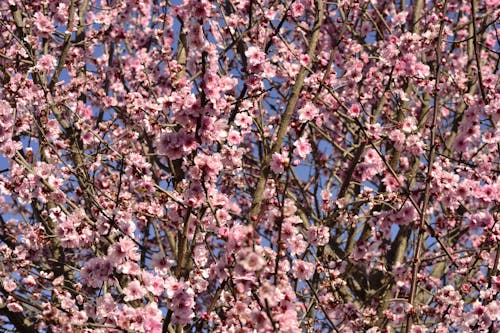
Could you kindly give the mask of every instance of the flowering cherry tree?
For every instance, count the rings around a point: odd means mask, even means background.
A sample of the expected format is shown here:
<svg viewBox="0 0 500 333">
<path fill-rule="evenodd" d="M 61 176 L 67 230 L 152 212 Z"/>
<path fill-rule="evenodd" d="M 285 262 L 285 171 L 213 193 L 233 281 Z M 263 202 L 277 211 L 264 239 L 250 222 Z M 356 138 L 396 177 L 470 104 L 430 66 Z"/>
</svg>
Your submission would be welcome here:
<svg viewBox="0 0 500 333">
<path fill-rule="evenodd" d="M 0 332 L 249 332 L 500 332 L 500 74 L 500 4 L 498 0 L 291 0 L 59 0 L 3 0 L 0 5 Z"/>
</svg>

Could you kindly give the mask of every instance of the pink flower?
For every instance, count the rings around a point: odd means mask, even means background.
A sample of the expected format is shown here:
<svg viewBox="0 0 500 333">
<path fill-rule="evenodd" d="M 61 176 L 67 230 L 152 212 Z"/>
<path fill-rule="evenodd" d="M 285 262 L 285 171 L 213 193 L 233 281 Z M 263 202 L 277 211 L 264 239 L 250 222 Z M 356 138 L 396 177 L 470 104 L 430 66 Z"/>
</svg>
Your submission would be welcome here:
<svg viewBox="0 0 500 333">
<path fill-rule="evenodd" d="M 200 207 L 205 200 L 205 193 L 200 183 L 194 182 L 193 182 L 190 187 L 186 190 L 184 194 L 186 202 L 188 205 L 196 208 Z"/>
<path fill-rule="evenodd" d="M 135 280 L 132 280 L 123 291 L 124 295 L 125 295 L 124 300 L 127 302 L 135 300 L 141 299 L 145 296 L 146 292 L 145 288 L 141 285 L 139 281 Z"/>
<path fill-rule="evenodd" d="M 396 191 L 399 187 L 399 184 L 397 180 L 389 173 L 387 173 L 384 178 L 383 181 L 383 182 L 386 187 L 387 192 L 392 192 Z"/>
<path fill-rule="evenodd" d="M 57 62 L 55 57 L 49 54 L 45 55 L 43 55 L 38 61 L 35 67 L 37 69 L 43 72 L 48 72 L 52 70 L 53 69 Z"/>
<path fill-rule="evenodd" d="M 430 68 L 429 66 L 422 63 L 423 62 L 419 62 L 414 65 L 414 74 L 419 78 L 423 79 L 429 76 L 430 72 Z"/>
<path fill-rule="evenodd" d="M 299 57 L 300 63 L 303 66 L 309 66 L 311 61 L 309 56 L 306 54 L 304 54 Z"/>
<path fill-rule="evenodd" d="M 142 272 L 142 281 L 146 289 L 153 294 L 153 295 L 158 296 L 162 295 L 164 290 L 164 282 L 163 278 L 160 277 L 152 274 L 148 272 Z"/>
<path fill-rule="evenodd" d="M 376 123 L 377 124 L 367 124 L 367 131 L 371 137 L 375 140 L 378 140 L 380 137 L 382 133 L 382 127 L 380 124 Z"/>
<path fill-rule="evenodd" d="M 329 240 L 329 228 L 325 226 L 319 226 L 321 227 L 313 226 L 312 226 L 308 229 L 307 234 L 307 238 L 310 243 L 316 246 L 322 246 L 327 244 Z"/>
<path fill-rule="evenodd" d="M 247 129 L 248 128 L 252 125 L 253 121 L 251 117 L 245 112 L 241 113 L 238 113 L 235 117 L 234 124 L 238 126 L 243 129 Z"/>
<path fill-rule="evenodd" d="M 156 269 L 154 270 L 165 271 L 167 270 L 173 265 L 174 261 L 165 256 L 164 256 L 160 253 L 154 253 L 152 257 L 152 266 Z"/>
<path fill-rule="evenodd" d="M 117 266 L 116 270 L 120 273 L 131 275 L 136 275 L 140 274 L 140 266 L 136 263 L 132 261 L 126 261 Z"/>
<path fill-rule="evenodd" d="M 292 273 L 295 278 L 302 280 L 307 280 L 311 278 L 314 273 L 315 265 L 312 263 L 306 262 L 302 260 L 296 259 L 293 263 Z"/>
<path fill-rule="evenodd" d="M 410 133 L 416 130 L 417 129 L 415 117 L 410 116 L 405 118 L 402 123 L 401 126 L 402 131 L 406 133 Z"/>
<path fill-rule="evenodd" d="M 178 281 L 173 277 L 167 277 L 164 281 L 164 285 L 166 293 L 168 297 L 173 297 L 173 296 L 183 285 L 184 284 Z"/>
<path fill-rule="evenodd" d="M 7 307 L 9 311 L 14 312 L 20 313 L 24 311 L 22 306 L 18 303 L 17 302 L 7 303 Z"/>
<path fill-rule="evenodd" d="M 270 165 L 272 171 L 278 174 L 284 173 L 285 167 L 288 167 L 289 161 L 288 155 L 287 152 L 284 152 L 280 154 L 279 153 L 275 153 L 272 155 L 272 159 Z"/>
<path fill-rule="evenodd" d="M 181 145 L 177 133 L 168 132 L 161 135 L 158 142 L 158 150 L 159 154 L 165 155 L 171 159 L 177 159 L 181 158 L 183 153 Z"/>
<path fill-rule="evenodd" d="M 259 289 L 259 295 L 261 299 L 266 300 L 268 304 L 270 307 L 274 307 L 278 305 L 280 301 L 284 298 L 284 294 L 281 292 L 279 288 L 273 285 L 270 281 L 266 280 L 262 283 L 262 285 Z"/>
<path fill-rule="evenodd" d="M 425 146 L 425 144 L 422 140 L 419 134 L 412 134 L 407 137 L 406 142 L 406 146 L 405 150 L 409 152 L 410 154 L 415 155 L 419 155 L 423 154 Z"/>
<path fill-rule="evenodd" d="M 294 142 L 295 149 L 294 151 L 300 158 L 305 159 L 310 152 L 312 151 L 311 146 L 308 141 L 305 137 L 301 137 L 300 139 Z"/>
<path fill-rule="evenodd" d="M 141 256 L 137 252 L 137 248 L 134 242 L 128 237 L 122 237 L 119 241 L 111 246 L 108 255 L 109 259 L 115 263 L 120 263 L 124 260 L 128 259 L 133 260 L 137 260 Z"/>
<path fill-rule="evenodd" d="M 303 15 L 304 15 L 305 9 L 304 4 L 300 2 L 294 2 L 291 6 L 291 15 L 293 18 L 297 18 Z"/>
<path fill-rule="evenodd" d="M 31 275 L 29 275 L 23 279 L 23 284 L 28 287 L 32 287 L 36 286 L 36 282 L 35 278 Z"/>
<path fill-rule="evenodd" d="M 472 229 L 483 228 L 490 228 L 492 227 L 494 223 L 494 219 L 492 217 L 489 213 L 490 212 L 481 211 L 483 212 L 478 212 L 470 216 L 470 226 Z"/>
<path fill-rule="evenodd" d="M 147 316 L 143 325 L 145 332 L 158 333 L 162 332 L 162 328 L 163 326 L 161 318 L 159 320 L 155 318 L 150 318 L 152 317 Z"/>
<path fill-rule="evenodd" d="M 87 262 L 81 271 L 81 275 L 84 283 L 94 288 L 100 287 L 105 280 L 106 282 L 113 269 L 112 265 L 109 260 L 101 258 L 93 258 Z"/>
<path fill-rule="evenodd" d="M 313 103 L 309 102 L 308 101 L 305 105 L 298 110 L 299 120 L 303 122 L 305 122 L 314 119 L 318 114 L 318 109 Z"/>
<path fill-rule="evenodd" d="M 48 38 L 55 32 L 55 28 L 52 21 L 46 16 L 40 12 L 36 12 L 33 16 L 34 20 L 34 25 L 40 37 L 44 38 Z"/>
<path fill-rule="evenodd" d="M 367 150 L 364 157 L 364 161 L 367 163 L 372 164 L 380 164 L 384 162 L 382 160 L 375 149 L 371 148 Z"/>
<path fill-rule="evenodd" d="M 276 319 L 279 323 L 279 327 L 282 332 L 302 332 L 303 330 L 299 329 L 300 325 L 298 319 L 298 314 L 296 310 L 294 309 L 288 309 L 284 311 L 276 314 L 275 317 Z"/>
<path fill-rule="evenodd" d="M 250 46 L 245 53 L 245 55 L 247 58 L 250 69 L 254 71 L 258 69 L 261 64 L 265 62 L 266 58 L 266 54 L 259 49 L 259 48 L 252 46 Z"/>
<path fill-rule="evenodd" d="M 362 112 L 362 109 L 359 104 L 353 104 L 350 108 L 348 112 L 350 116 L 356 118 L 360 116 Z"/>
<path fill-rule="evenodd" d="M 415 220 L 417 216 L 417 212 L 413 205 L 407 202 L 399 211 L 397 215 L 398 216 L 397 220 L 398 224 L 407 225 L 414 221 Z"/>
<path fill-rule="evenodd" d="M 500 320 L 500 301 L 497 300 L 493 300 L 492 302 L 488 304 L 487 308 L 487 312 L 491 319 L 491 320 L 496 321 Z"/>
<path fill-rule="evenodd" d="M 404 133 L 397 129 L 395 129 L 389 133 L 389 138 L 392 142 L 393 141 L 395 148 L 401 150 L 404 144 L 405 138 L 405 137 Z"/>
<path fill-rule="evenodd" d="M 262 332 L 268 332 L 272 330 L 272 325 L 264 311 L 255 310 L 251 312 L 251 317 L 250 315 L 252 325 L 255 329 L 255 331 Z"/>
<path fill-rule="evenodd" d="M 183 288 L 178 289 L 174 295 L 173 295 L 170 307 L 174 314 L 173 318 L 173 322 L 183 325 L 188 324 L 194 316 L 193 307 L 194 309 L 195 303 L 193 297 L 194 297 L 194 293 L 192 289 L 185 286 L 181 287 Z"/>
<path fill-rule="evenodd" d="M 287 241 L 290 251 L 292 255 L 299 255 L 303 254 L 306 249 L 308 245 L 307 242 L 305 242 L 303 237 L 302 234 L 297 234 Z"/>
<path fill-rule="evenodd" d="M 230 130 L 227 136 L 227 141 L 231 146 L 240 144 L 242 140 L 241 134 L 238 132 L 234 130 Z"/>
<path fill-rule="evenodd" d="M 459 135 L 455 140 L 453 144 L 454 148 L 459 152 L 465 152 L 468 150 L 469 142 L 470 142 L 469 138 L 462 134 L 463 135 Z"/>
<path fill-rule="evenodd" d="M 2 285 L 6 292 L 9 293 L 13 292 L 17 287 L 17 285 L 15 281 L 12 279 L 8 278 L 4 280 L 3 279 Z"/>
<path fill-rule="evenodd" d="M 413 333 L 423 333 L 428 332 L 427 328 L 425 326 L 421 325 L 412 325 L 411 328 L 410 332 Z"/>
<path fill-rule="evenodd" d="M 243 256 L 242 260 L 239 262 L 242 267 L 247 271 L 258 271 L 262 269 L 265 264 L 265 261 L 263 257 L 256 253 L 252 251 L 249 251 L 249 253 Z"/>
<path fill-rule="evenodd" d="M 496 292 L 500 292 L 500 275 L 498 276 L 492 276 L 491 279 L 492 286 Z"/>
<path fill-rule="evenodd" d="M 54 16 L 55 21 L 60 24 L 63 24 L 67 22 L 68 20 L 68 5 L 63 3 L 59 3 L 61 4 L 58 4 L 57 10 Z"/>
<path fill-rule="evenodd" d="M 191 134 L 187 134 L 182 128 L 179 132 L 166 132 L 161 135 L 157 142 L 158 154 L 165 155 L 169 158 L 174 160 L 180 158 L 186 154 L 188 154 L 198 146 L 197 142 Z"/>
<path fill-rule="evenodd" d="M 400 25 L 405 24 L 408 13 L 409 12 L 403 11 L 395 15 L 394 16 L 391 20 L 394 25 Z"/>
</svg>

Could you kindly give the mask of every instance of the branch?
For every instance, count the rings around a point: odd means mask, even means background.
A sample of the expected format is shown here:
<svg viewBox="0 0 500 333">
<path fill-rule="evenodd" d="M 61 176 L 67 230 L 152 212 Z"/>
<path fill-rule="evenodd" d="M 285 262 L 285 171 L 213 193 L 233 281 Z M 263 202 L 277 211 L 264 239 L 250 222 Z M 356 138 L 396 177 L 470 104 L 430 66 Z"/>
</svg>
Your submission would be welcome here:
<svg viewBox="0 0 500 333">
<path fill-rule="evenodd" d="M 444 21 L 442 21 L 440 25 L 437 41 L 436 58 L 435 83 L 434 92 L 435 92 L 434 101 L 434 107 L 432 121 L 430 129 L 430 148 L 427 169 L 426 182 L 423 202 L 420 212 L 420 222 L 418 226 L 418 233 L 414 257 L 412 276 L 412 282 L 410 292 L 409 303 L 412 308 L 414 305 L 417 291 L 418 273 L 420 266 L 420 258 L 423 246 L 424 232 L 423 227 L 427 224 L 426 219 L 426 212 L 428 207 L 430 196 L 430 188 L 432 172 L 432 167 L 434 162 L 435 156 L 436 142 L 435 144 L 437 118 L 439 110 L 439 87 L 441 63 L 441 44 L 444 28 Z M 408 313 L 406 324 L 406 332 L 410 331 L 412 324 L 413 317 L 415 314 L 413 311 Z M 448 0 L 445 0 L 442 8 L 443 16 L 445 13 Z"/>
<path fill-rule="evenodd" d="M 280 150 L 287 132 L 297 103 L 304 84 L 307 73 L 306 67 L 302 66 L 300 69 L 284 113 L 281 118 L 281 120 L 275 141 L 271 148 L 270 152 L 264 156 L 260 176 L 255 191 L 253 201 L 248 216 L 251 222 L 260 212 L 266 183 L 269 177 L 271 156 Z M 323 0 L 316 0 L 316 18 L 308 48 L 308 56 L 313 59 L 318 41 L 320 30 L 323 20 L 324 9 L 323 9 Z"/>
</svg>

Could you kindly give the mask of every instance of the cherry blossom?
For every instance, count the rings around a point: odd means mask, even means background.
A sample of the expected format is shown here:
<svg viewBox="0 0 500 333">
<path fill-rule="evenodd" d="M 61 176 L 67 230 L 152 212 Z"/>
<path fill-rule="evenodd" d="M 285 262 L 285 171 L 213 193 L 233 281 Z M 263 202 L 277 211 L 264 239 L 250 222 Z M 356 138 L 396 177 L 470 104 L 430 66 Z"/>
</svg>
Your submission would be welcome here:
<svg viewBox="0 0 500 333">
<path fill-rule="evenodd" d="M 286 166 L 287 168 L 289 161 L 289 159 L 286 153 L 285 152 L 280 154 L 276 153 L 272 155 L 272 161 L 270 164 L 271 167 L 274 172 L 279 174 L 284 172 Z"/>
<path fill-rule="evenodd" d="M 127 286 L 124 290 L 123 292 L 125 296 L 124 299 L 126 302 L 141 299 L 146 294 L 145 290 L 143 286 L 141 286 L 140 282 L 136 280 L 132 280 Z"/>
<path fill-rule="evenodd" d="M 498 0 L 460 1 L 326 1 L 322 0 L 134 1 L 23 1 L 0 1 L 0 326 L 8 331 L 35 332 L 491 332 L 500 331 L 500 211 L 500 127 L 498 71 L 499 41 L 497 19 L 500 14 Z"/>
</svg>

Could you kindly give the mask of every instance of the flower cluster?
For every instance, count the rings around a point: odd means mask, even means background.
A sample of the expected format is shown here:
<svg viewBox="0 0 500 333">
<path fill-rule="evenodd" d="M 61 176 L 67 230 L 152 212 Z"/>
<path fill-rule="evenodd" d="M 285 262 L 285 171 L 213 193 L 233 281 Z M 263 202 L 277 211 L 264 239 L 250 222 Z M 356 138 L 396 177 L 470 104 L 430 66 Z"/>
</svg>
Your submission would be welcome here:
<svg viewBox="0 0 500 333">
<path fill-rule="evenodd" d="M 500 91 L 498 83 L 498 0 L 360 1 L 265 0 L 87 1 L 0 0 L 0 326 L 9 331 L 30 332 L 373 332 L 500 332 L 500 209 Z"/>
</svg>

